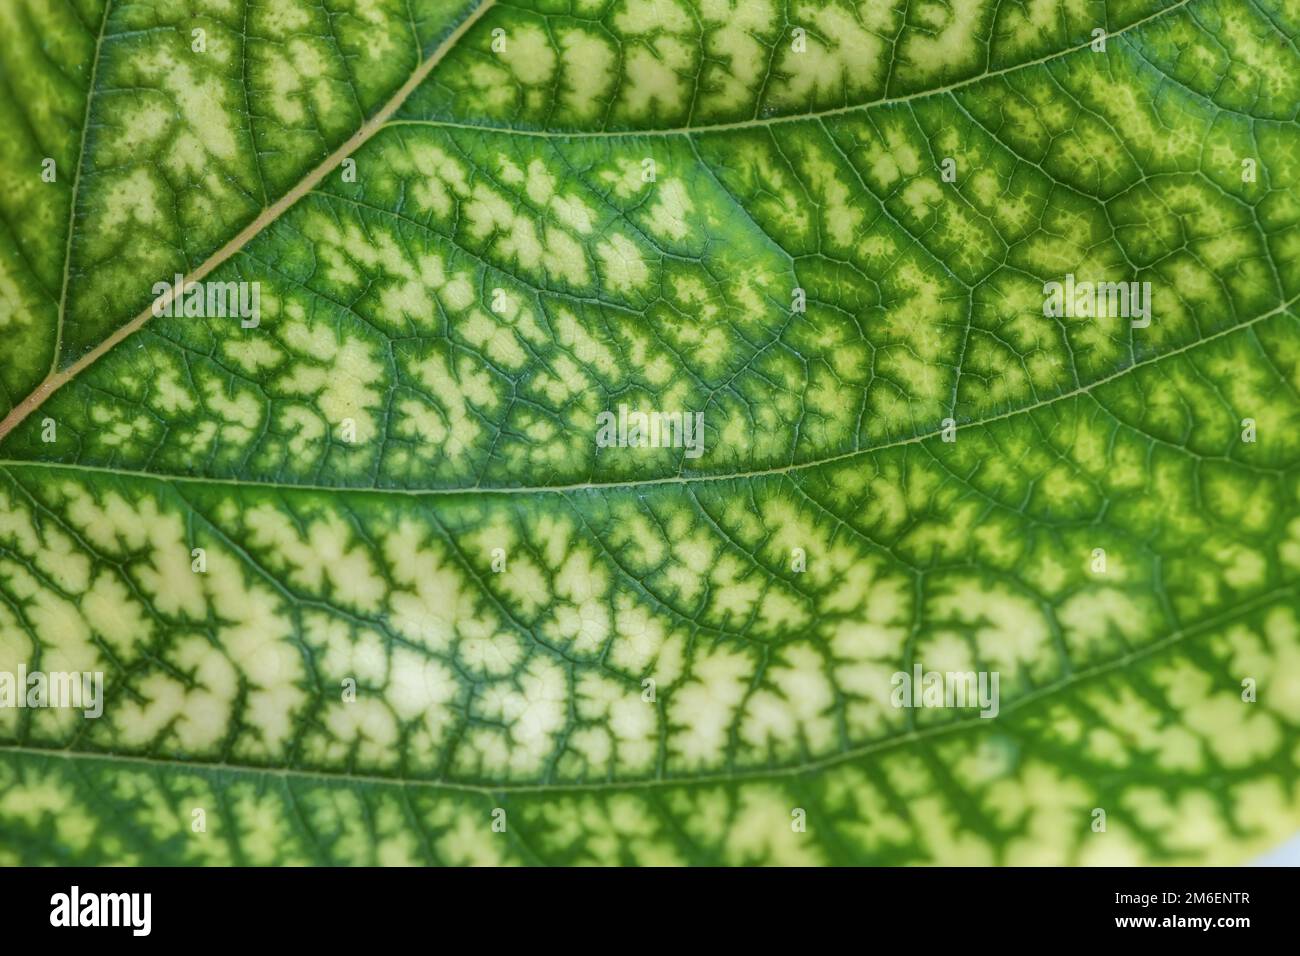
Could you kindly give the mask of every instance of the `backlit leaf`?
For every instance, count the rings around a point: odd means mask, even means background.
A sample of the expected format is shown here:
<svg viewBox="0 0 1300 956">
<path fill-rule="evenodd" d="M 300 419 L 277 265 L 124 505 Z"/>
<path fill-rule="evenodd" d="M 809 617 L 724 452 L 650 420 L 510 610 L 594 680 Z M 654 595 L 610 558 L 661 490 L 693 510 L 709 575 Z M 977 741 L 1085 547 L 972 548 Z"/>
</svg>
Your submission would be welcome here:
<svg viewBox="0 0 1300 956">
<path fill-rule="evenodd" d="M 572 0 L 353 0 L 134 4 L 29 0 L 0 8 L 0 674 L 103 673 L 102 716 L 67 707 L 0 707 L 0 863 L 1036 864 L 1246 862 L 1300 830 L 1300 7 L 1292 0 Z M 997 673 L 994 707 L 894 706 L 898 676 Z M 256 314 L 159 314 L 176 277 L 257 297 Z M 618 444 L 639 411 L 687 425 L 654 448 Z M 1124 282 L 1100 309 L 1052 309 L 1051 288 Z"/>
</svg>

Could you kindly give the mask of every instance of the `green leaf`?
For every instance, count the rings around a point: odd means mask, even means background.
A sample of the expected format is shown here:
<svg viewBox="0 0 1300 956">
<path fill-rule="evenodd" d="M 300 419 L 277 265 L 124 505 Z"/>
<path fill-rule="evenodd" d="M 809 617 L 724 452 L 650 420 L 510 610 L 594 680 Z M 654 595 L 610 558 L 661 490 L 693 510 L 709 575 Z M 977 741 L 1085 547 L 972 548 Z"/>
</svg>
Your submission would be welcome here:
<svg viewBox="0 0 1300 956">
<path fill-rule="evenodd" d="M 103 673 L 102 717 L 68 707 L 0 707 L 0 863 L 363 863 L 1199 863 L 1247 861 L 1300 830 L 1300 7 L 1292 0 L 897 0 L 601 0 L 114 3 L 32 0 L 0 6 L 0 577 L 0 703 L 5 673 Z M 918 671 L 999 677 L 995 707 L 894 706 L 900 678 Z M 620 410 L 702 415 L 701 440 L 629 448 L 597 439 Z M 259 289 L 257 317 L 154 314 L 177 273 L 204 289 Z M 1149 325 L 1137 298 L 1049 315 L 1051 282 L 1149 283 Z"/>
</svg>

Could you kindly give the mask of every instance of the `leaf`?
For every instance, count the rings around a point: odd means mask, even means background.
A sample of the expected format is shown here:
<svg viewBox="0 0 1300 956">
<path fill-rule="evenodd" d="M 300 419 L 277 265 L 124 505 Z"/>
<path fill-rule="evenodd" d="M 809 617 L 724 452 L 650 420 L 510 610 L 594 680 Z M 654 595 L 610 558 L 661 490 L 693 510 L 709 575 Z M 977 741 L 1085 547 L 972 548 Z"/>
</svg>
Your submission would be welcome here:
<svg viewBox="0 0 1300 956">
<path fill-rule="evenodd" d="M 0 314 L 0 674 L 103 672 L 102 717 L 67 708 L 0 707 L 0 861 L 15 863 L 287 864 L 292 863 L 1194 863 L 1247 861 L 1300 829 L 1300 129 L 1300 11 L 1291 0 L 836 2 L 595 0 L 476 5 L 450 0 L 123 5 L 70 0 L 0 9 Z M 999 674 L 996 717 L 970 707 L 894 706 L 895 674 Z M 596 440 L 621 409 L 702 416 L 702 442 L 631 448 Z M 1148 326 L 1132 305 L 1046 315 L 1051 282 L 1150 283 Z M 175 274 L 208 288 L 259 288 L 258 320 L 184 314 Z"/>
</svg>

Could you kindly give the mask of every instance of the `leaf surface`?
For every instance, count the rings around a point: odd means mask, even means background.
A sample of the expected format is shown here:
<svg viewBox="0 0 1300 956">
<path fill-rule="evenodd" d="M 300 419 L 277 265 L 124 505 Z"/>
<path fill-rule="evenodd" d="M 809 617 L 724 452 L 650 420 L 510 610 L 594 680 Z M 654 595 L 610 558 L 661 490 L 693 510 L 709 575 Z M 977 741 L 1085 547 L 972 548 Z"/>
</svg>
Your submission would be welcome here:
<svg viewBox="0 0 1300 956">
<path fill-rule="evenodd" d="M 6 5 L 0 25 L 0 150 L 0 415 L 0 671 L 103 671 L 104 713 L 0 707 L 0 861 L 18 863 L 1238 863 L 1300 828 L 1300 127 L 1300 10 L 1292 0 L 840 2 L 284 2 L 144 6 L 71 1 Z M 999 673 L 999 712 L 891 706 L 892 675 L 915 669 Z M 703 413 L 703 449 L 599 447 L 597 416 L 620 408 Z M 1044 315 L 1044 284 L 1065 278 L 1151 283 L 1151 318 Z M 156 282 L 258 283 L 261 318 L 153 316 Z"/>
</svg>

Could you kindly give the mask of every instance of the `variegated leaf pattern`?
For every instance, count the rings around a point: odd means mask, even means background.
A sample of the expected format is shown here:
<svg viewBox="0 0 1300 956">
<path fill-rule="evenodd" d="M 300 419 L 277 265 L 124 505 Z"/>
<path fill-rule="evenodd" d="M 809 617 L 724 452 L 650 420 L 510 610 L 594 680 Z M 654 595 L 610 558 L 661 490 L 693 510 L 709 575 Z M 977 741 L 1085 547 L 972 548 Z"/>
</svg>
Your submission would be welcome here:
<svg viewBox="0 0 1300 956">
<path fill-rule="evenodd" d="M 13 0 L 0 15 L 0 671 L 103 672 L 103 716 L 52 708 L 0 708 L 0 863 L 314 864 L 1048 864 L 1246 862 L 1300 830 L 1300 7 L 1295 0 L 234 0 Z M 891 674 L 916 667 L 1000 674 L 1000 713 L 891 706 Z M 1070 276 L 1151 283 L 1151 320 L 1045 315 L 1044 284 Z M 703 413 L 703 449 L 599 447 L 596 418 L 621 406 Z M 157 282 L 258 283 L 261 321 L 152 314 Z"/>
</svg>

